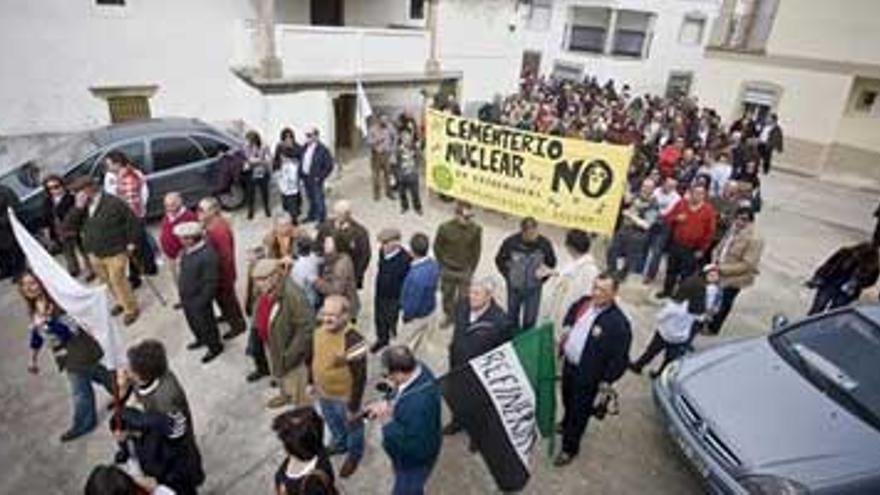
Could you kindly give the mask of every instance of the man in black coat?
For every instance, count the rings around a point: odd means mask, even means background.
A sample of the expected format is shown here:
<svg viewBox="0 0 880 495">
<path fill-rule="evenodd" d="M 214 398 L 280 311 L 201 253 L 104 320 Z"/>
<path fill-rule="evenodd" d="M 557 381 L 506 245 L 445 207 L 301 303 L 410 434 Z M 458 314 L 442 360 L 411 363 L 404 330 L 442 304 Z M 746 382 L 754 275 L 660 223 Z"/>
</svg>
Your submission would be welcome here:
<svg viewBox="0 0 880 495">
<path fill-rule="evenodd" d="M 301 171 L 300 176 L 305 186 L 309 203 L 309 207 L 306 222 L 314 221 L 320 224 L 326 220 L 326 208 L 324 194 L 324 183 L 327 177 L 332 173 L 334 166 L 334 160 L 328 148 L 320 142 L 318 130 L 313 127 L 306 132 L 307 142 L 302 152 Z"/>
<path fill-rule="evenodd" d="M 204 241 L 202 227 L 199 222 L 183 222 L 174 227 L 174 234 L 180 238 L 185 250 L 180 263 L 179 292 L 184 313 L 189 326 L 196 340 L 186 347 L 192 351 L 203 346 L 208 346 L 208 352 L 202 359 L 203 364 L 209 362 L 222 352 L 223 348 L 212 304 L 216 296 L 219 279 L 219 259 L 213 248 Z"/>
<path fill-rule="evenodd" d="M 461 299 L 455 310 L 453 337 L 449 347 L 449 356 L 450 370 L 460 366 L 466 365 L 468 361 L 512 339 L 512 324 L 506 313 L 494 299 L 495 285 L 491 279 L 485 278 L 475 282 L 470 286 L 467 299 Z M 462 425 L 454 418 L 443 429 L 444 435 L 451 435 L 461 431 Z"/>
<path fill-rule="evenodd" d="M 374 297 L 374 320 L 376 329 L 377 339 L 370 349 L 372 353 L 376 353 L 389 344 L 391 338 L 395 337 L 400 310 L 400 301 L 403 284 L 410 267 L 412 256 L 400 245 L 401 233 L 397 228 L 387 228 L 380 231 L 378 238 L 381 244 L 379 255 L 378 272 L 376 276 L 376 285 Z"/>
<path fill-rule="evenodd" d="M 564 360 L 562 387 L 564 414 L 562 422 L 563 440 L 562 450 L 554 462 L 557 467 L 569 464 L 578 453 L 582 437 L 593 410 L 597 395 L 601 389 L 606 389 L 623 375 L 627 368 L 629 351 L 632 338 L 629 320 L 615 303 L 618 282 L 607 274 L 602 274 L 595 280 L 592 293 L 575 302 L 568 311 L 562 324 L 566 331 L 560 343 L 560 352 Z"/>
</svg>

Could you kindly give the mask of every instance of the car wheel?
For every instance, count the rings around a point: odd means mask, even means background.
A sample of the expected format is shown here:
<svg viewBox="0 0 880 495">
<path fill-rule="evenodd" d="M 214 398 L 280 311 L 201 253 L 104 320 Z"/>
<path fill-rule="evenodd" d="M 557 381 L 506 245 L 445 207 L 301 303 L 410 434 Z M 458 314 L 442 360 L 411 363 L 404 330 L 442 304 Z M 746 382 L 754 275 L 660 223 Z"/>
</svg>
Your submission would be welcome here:
<svg viewBox="0 0 880 495">
<path fill-rule="evenodd" d="M 222 208 L 228 211 L 240 208 L 244 203 L 244 191 L 243 186 L 239 183 L 234 183 L 227 191 L 217 194 L 216 196 Z"/>
</svg>

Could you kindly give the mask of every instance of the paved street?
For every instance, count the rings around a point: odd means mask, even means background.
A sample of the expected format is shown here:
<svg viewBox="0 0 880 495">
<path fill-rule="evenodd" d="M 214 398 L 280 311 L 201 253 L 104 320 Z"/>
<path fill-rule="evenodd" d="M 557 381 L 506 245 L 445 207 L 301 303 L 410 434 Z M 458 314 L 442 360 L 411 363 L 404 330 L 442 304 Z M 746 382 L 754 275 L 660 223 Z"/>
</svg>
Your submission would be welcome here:
<svg viewBox="0 0 880 495">
<path fill-rule="evenodd" d="M 181 313 L 159 305 L 146 287 L 137 292 L 144 313 L 136 325 L 122 332 L 129 343 L 149 336 L 161 339 L 170 351 L 172 367 L 188 393 L 208 478 L 202 493 L 225 494 L 270 493 L 273 474 L 283 455 L 268 425 L 274 414 L 263 406 L 271 392 L 267 381 L 247 385 L 244 379 L 252 364 L 244 354 L 245 337 L 233 341 L 219 359 L 205 367 L 184 346 L 191 338 Z M 47 352 L 42 358 L 40 376 L 29 376 L 25 310 L 14 288 L 7 280 L 0 285 L 0 312 L 3 316 L 3 330 L 0 334 L 0 466 L 0 494 L 78 494 L 92 465 L 111 460 L 114 446 L 106 425 L 108 397 L 97 391 L 103 424 L 92 436 L 61 446 L 57 437 L 68 427 L 69 398 L 64 377 L 56 373 Z M 765 333 L 772 314 L 780 312 L 793 316 L 804 314 L 811 294 L 802 285 L 817 264 L 839 245 L 865 239 L 873 225 L 871 213 L 876 205 L 876 195 L 779 173 L 765 179 L 765 210 L 759 215 L 758 228 L 767 241 L 757 285 L 741 294 L 726 327 L 724 338 Z M 525 493 L 700 494 L 699 481 L 693 476 L 657 423 L 647 378 L 628 374 L 619 382 L 621 416 L 590 423 L 581 456 L 566 469 L 553 469 L 543 456 L 536 464 L 533 478 Z M 341 193 L 354 200 L 355 216 L 367 225 L 373 236 L 384 226 L 397 225 L 407 237 L 420 229 L 432 234 L 438 224 L 451 214 L 451 206 L 434 199 L 427 201 L 426 216 L 400 215 L 398 203 L 374 203 L 370 198 L 367 162 L 359 160 L 347 164 L 344 176 L 334 187 L 334 197 Z M 479 457 L 468 454 L 464 435 L 445 440 L 440 460 L 429 485 L 429 493 L 461 495 L 495 492 L 494 486 Z M 368 427 L 369 445 L 364 463 L 354 477 L 342 484 L 345 493 L 388 493 L 391 482 L 390 468 L 380 447 L 378 428 Z M 632 320 L 635 337 L 632 353 L 641 352 L 652 332 L 652 317 L 659 305 L 648 296 L 657 290 L 632 277 L 621 290 L 622 304 Z M 502 237 L 516 229 L 516 219 L 481 211 L 477 218 L 484 226 L 484 250 L 479 272 L 494 272 L 493 257 Z M 251 223 L 238 213 L 232 219 L 238 235 L 238 253 L 243 259 L 245 247 L 258 243 L 271 221 L 261 217 Z M 435 332 L 423 355 L 436 371 L 444 372 L 447 332 Z M 361 331 L 372 338 L 371 287 L 366 287 Z M 172 293 L 167 273 L 162 273 L 155 281 L 168 296 Z M 562 230 L 547 229 L 561 253 Z M 378 373 L 378 361 L 371 359 L 371 375 Z M 876 300 L 875 290 L 864 296 Z M 712 343 L 702 339 L 698 347 Z"/>
</svg>

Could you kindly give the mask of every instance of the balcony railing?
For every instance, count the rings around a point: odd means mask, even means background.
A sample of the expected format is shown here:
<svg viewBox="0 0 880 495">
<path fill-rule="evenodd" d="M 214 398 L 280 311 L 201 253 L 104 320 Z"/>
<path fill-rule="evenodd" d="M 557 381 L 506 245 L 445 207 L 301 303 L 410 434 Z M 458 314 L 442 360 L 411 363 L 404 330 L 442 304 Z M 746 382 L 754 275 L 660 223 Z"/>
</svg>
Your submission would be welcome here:
<svg viewBox="0 0 880 495">
<path fill-rule="evenodd" d="M 396 29 L 312 26 L 308 25 L 275 24 L 275 55 L 282 61 L 283 74 L 286 78 L 342 77 L 369 74 L 423 72 L 429 53 L 428 31 L 411 29 Z M 242 67 L 253 67 L 258 65 L 259 59 L 256 23 L 246 21 L 238 25 L 236 55 L 233 64 Z"/>
</svg>

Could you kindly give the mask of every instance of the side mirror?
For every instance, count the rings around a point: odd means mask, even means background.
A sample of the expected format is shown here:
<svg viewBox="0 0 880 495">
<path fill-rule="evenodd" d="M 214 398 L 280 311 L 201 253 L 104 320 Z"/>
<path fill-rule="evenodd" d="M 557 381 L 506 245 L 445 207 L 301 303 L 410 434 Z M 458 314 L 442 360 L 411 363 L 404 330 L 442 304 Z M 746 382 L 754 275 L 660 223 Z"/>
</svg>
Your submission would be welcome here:
<svg viewBox="0 0 880 495">
<path fill-rule="evenodd" d="M 773 330 L 778 330 L 788 325 L 789 321 L 787 317 L 784 314 L 778 313 L 772 317 L 771 321 L 771 325 Z"/>
</svg>

